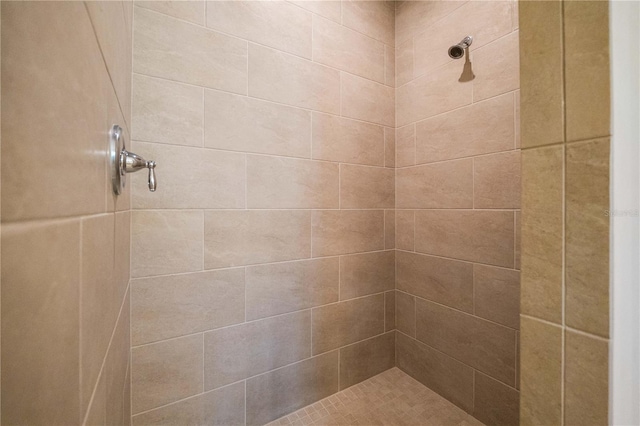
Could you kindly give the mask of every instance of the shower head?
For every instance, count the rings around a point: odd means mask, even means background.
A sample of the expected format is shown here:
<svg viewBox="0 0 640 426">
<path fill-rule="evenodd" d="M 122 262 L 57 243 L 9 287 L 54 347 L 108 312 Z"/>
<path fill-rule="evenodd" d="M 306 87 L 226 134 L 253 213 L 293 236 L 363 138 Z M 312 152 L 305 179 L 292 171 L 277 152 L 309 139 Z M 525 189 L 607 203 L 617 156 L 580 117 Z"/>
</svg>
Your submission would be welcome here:
<svg viewBox="0 0 640 426">
<path fill-rule="evenodd" d="M 465 50 L 472 44 L 473 38 L 472 36 L 466 36 L 461 42 L 457 44 L 450 47 L 448 51 L 449 56 L 454 59 L 459 59 L 463 57 Z"/>
</svg>

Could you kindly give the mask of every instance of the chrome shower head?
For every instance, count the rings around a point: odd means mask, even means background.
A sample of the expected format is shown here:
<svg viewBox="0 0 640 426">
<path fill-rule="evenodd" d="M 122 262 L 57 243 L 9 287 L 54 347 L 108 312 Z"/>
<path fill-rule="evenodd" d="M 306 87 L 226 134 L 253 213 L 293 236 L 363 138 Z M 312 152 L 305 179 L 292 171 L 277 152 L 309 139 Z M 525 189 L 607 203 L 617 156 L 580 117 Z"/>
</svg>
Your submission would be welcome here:
<svg viewBox="0 0 640 426">
<path fill-rule="evenodd" d="M 454 59 L 459 59 L 463 57 L 466 49 L 471 45 L 473 40 L 472 36 L 466 36 L 461 42 L 455 45 L 450 47 L 448 51 L 449 56 Z"/>
</svg>

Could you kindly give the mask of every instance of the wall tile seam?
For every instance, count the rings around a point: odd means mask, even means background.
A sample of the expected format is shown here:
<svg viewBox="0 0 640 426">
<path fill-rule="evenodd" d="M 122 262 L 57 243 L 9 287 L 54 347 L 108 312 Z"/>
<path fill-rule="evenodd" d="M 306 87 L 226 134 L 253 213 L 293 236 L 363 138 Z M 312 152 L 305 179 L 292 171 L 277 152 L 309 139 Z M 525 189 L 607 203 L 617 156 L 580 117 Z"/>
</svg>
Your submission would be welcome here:
<svg viewBox="0 0 640 426">
<path fill-rule="evenodd" d="M 31 218 L 16 220 L 2 221 L 1 225 L 11 229 L 14 228 L 21 232 L 32 227 L 42 227 L 59 226 L 71 223 L 75 221 L 83 221 L 105 217 L 111 215 L 120 215 L 130 213 L 131 210 L 116 210 L 73 215 L 64 215 L 52 217 L 36 218 Z"/>
<path fill-rule="evenodd" d="M 612 135 L 606 135 L 604 136 L 600 136 L 592 137 L 585 139 L 574 140 L 565 142 L 555 142 L 547 144 L 538 145 L 532 146 L 523 146 L 519 149 L 522 151 L 528 151 L 547 148 L 564 146 L 568 148 L 574 145 L 596 142 L 601 142 L 605 140 L 610 139 Z"/>
<path fill-rule="evenodd" d="M 322 352 L 316 353 L 312 353 L 311 359 L 313 357 L 325 355 L 332 352 L 337 351 L 339 352 L 338 357 L 339 361 L 341 357 L 340 353 L 342 349 L 358 344 L 365 342 L 365 341 L 380 337 L 387 334 L 394 332 L 396 330 L 391 330 L 387 331 L 384 331 L 380 333 L 366 337 L 366 338 L 353 342 L 331 349 Z M 384 325 L 383 328 L 384 330 Z M 310 358 L 305 358 L 308 359 Z"/>
<path fill-rule="evenodd" d="M 475 313 L 467 312 L 451 306 L 435 301 L 413 294 L 404 290 L 399 289 L 395 291 L 405 294 L 416 299 L 437 305 L 440 307 L 450 309 L 458 313 L 473 317 L 479 320 L 481 320 L 506 329 L 509 331 L 517 332 L 519 330 L 480 316 L 476 315 Z"/>
<path fill-rule="evenodd" d="M 517 272 L 521 272 L 521 270 L 519 269 L 484 263 L 473 261 L 465 260 L 457 258 L 446 257 L 444 256 L 422 252 L 414 251 L 416 250 L 410 251 L 411 250 L 399 249 L 397 248 L 393 250 L 400 252 L 428 256 L 445 260 L 457 261 L 457 262 L 475 265 L 490 267 L 498 269 Z"/>
<path fill-rule="evenodd" d="M 416 164 L 405 166 L 395 167 L 399 170 L 410 169 L 431 165 L 436 165 L 456 161 L 473 159 L 493 156 L 502 154 L 507 153 L 515 153 L 520 151 L 520 148 L 509 149 L 496 151 L 460 157 L 446 159 L 434 161 L 418 163 L 416 160 Z"/>
<path fill-rule="evenodd" d="M 476 371 L 496 381 L 505 386 L 509 387 L 510 389 L 519 393 L 520 391 L 513 386 L 503 382 L 502 380 L 495 378 L 489 374 L 460 360 L 416 338 L 410 336 L 400 330 L 396 330 L 397 332 L 402 334 L 408 338 L 414 341 L 426 346 L 430 349 L 455 361 L 473 370 L 474 374 Z"/>
<path fill-rule="evenodd" d="M 383 291 L 327 303 L 301 309 L 289 312 L 281 313 L 254 319 L 244 321 L 213 328 L 186 333 L 178 336 L 174 336 L 162 339 L 136 344 L 131 346 L 131 350 L 162 343 L 172 341 L 187 337 L 192 337 L 201 334 L 211 333 L 227 329 L 269 320 L 289 315 L 297 314 L 309 311 L 311 316 L 313 315 L 313 310 L 320 309 L 329 306 L 360 299 L 369 298 L 375 296 L 383 295 L 388 292 L 393 291 L 393 289 L 383 290 Z"/>
</svg>

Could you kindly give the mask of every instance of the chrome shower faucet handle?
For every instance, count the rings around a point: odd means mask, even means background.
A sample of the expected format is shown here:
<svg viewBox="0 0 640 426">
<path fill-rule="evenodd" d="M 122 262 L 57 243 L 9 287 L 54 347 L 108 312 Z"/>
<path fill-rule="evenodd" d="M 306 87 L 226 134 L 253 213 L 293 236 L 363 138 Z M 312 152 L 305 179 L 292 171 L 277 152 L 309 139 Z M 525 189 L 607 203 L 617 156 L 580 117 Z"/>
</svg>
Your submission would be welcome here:
<svg viewBox="0 0 640 426">
<path fill-rule="evenodd" d="M 132 173 L 144 169 L 149 169 L 148 182 L 148 187 L 151 192 L 155 192 L 157 186 L 155 172 L 156 163 L 152 160 L 148 161 L 136 154 L 127 151 L 123 136 L 122 128 L 115 124 L 110 131 L 110 157 L 113 189 L 115 194 L 120 194 L 125 186 L 126 180 L 126 173 Z"/>
</svg>

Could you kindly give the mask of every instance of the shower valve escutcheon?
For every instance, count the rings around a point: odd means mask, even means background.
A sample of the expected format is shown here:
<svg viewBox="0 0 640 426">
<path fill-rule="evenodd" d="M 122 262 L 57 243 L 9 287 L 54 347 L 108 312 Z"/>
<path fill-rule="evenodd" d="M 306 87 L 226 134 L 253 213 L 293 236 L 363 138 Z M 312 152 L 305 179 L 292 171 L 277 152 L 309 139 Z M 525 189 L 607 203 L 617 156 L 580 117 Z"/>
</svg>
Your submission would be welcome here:
<svg viewBox="0 0 640 426">
<path fill-rule="evenodd" d="M 148 187 L 151 192 L 155 192 L 156 188 L 156 181 L 155 170 L 156 164 L 153 160 L 148 161 L 136 154 L 127 151 L 126 148 L 122 128 L 115 124 L 110 131 L 110 159 L 113 191 L 117 195 L 121 193 L 125 186 L 126 180 L 126 174 L 136 172 L 143 169 L 148 169 Z"/>
</svg>

